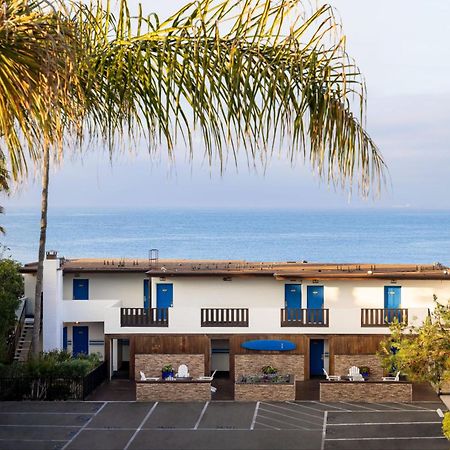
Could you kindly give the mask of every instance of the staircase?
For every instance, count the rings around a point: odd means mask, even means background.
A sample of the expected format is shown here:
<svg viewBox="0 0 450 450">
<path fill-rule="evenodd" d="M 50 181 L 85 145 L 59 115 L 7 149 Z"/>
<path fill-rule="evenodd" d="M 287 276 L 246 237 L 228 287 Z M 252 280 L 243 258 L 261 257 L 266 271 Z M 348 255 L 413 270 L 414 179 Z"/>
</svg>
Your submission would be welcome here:
<svg viewBox="0 0 450 450">
<path fill-rule="evenodd" d="M 25 318 L 25 320 L 23 328 L 16 348 L 14 357 L 14 361 L 23 362 L 27 362 L 31 347 L 34 324 L 34 318 Z"/>
</svg>

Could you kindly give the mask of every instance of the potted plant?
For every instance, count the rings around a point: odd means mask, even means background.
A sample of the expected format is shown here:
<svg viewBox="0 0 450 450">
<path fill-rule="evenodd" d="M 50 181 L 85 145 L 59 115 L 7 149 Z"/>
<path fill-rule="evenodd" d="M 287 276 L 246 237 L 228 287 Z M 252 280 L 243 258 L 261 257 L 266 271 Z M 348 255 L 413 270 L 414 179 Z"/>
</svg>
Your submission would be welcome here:
<svg viewBox="0 0 450 450">
<path fill-rule="evenodd" d="M 368 378 L 370 375 L 370 368 L 367 366 L 361 366 L 360 368 L 359 366 L 360 373 L 364 378 Z"/>
<path fill-rule="evenodd" d="M 269 365 L 262 367 L 262 369 L 261 370 L 265 377 L 268 378 L 275 376 L 276 373 L 277 375 L 278 369 L 270 365 Z"/>
<path fill-rule="evenodd" d="M 162 371 L 162 379 L 173 378 L 174 376 L 174 370 L 172 365 L 170 364 L 166 364 L 168 365 L 163 366 Z"/>
</svg>

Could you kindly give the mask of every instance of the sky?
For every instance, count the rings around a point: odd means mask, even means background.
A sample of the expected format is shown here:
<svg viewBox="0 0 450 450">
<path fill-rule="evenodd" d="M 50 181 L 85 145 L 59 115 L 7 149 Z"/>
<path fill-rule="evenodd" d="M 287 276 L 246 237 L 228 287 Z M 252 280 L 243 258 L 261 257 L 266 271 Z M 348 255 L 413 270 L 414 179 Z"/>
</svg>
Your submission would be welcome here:
<svg viewBox="0 0 450 450">
<path fill-rule="evenodd" d="M 388 166 L 391 182 L 377 198 L 360 199 L 355 192 L 352 196 L 328 186 L 311 173 L 310 167 L 299 162 L 293 166 L 283 159 L 273 158 L 265 172 L 249 170 L 243 161 L 237 171 L 231 164 L 222 176 L 216 163 L 211 169 L 201 158 L 202 148 L 195 150 L 199 158 L 191 165 L 183 149 L 177 149 L 175 165 L 171 165 L 165 156 L 151 158 L 144 150 L 134 155 L 122 154 L 110 161 L 108 153 L 98 148 L 92 148 L 81 158 L 67 158 L 60 167 L 51 169 L 49 207 L 161 207 L 318 208 L 385 208 L 450 209 L 450 176 L 450 62 L 448 46 L 448 24 L 450 20 L 450 2 L 439 0 L 379 0 L 375 1 L 329 0 L 341 18 L 347 41 L 347 51 L 356 61 L 366 79 L 368 92 L 367 129 L 379 147 Z M 34 175 L 8 198 L 0 197 L 0 203 L 8 207 L 40 207 L 40 178 Z M 175 0 L 164 2 L 151 0 L 145 2 L 145 12 L 154 11 L 164 17 L 183 5 L 185 1 Z M 131 9 L 137 11 L 137 1 L 130 0 Z M 166 149 L 161 148 L 161 155 L 165 155 Z"/>
</svg>

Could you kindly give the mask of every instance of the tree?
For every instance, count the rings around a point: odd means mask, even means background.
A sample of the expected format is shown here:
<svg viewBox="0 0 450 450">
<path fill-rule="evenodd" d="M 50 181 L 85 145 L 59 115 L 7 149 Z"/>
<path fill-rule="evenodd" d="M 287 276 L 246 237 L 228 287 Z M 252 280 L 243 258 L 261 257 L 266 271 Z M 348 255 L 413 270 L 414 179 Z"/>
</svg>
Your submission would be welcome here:
<svg viewBox="0 0 450 450">
<path fill-rule="evenodd" d="M 16 316 L 15 312 L 19 305 L 19 299 L 23 294 L 23 278 L 20 272 L 19 272 L 21 265 L 18 263 L 9 259 L 0 259 L 0 361 L 4 361 L 7 356 L 7 339 L 12 328 L 16 322 Z"/>
<path fill-rule="evenodd" d="M 35 324 L 39 322 L 47 221 L 48 177 L 51 154 L 61 155 L 62 144 L 69 137 L 80 144 L 86 136 L 106 142 L 112 151 L 129 138 L 131 142 L 143 135 L 152 151 L 165 145 L 171 155 L 177 139 L 182 139 L 193 152 L 193 137 L 200 135 L 210 164 L 217 156 L 222 167 L 226 149 L 235 157 L 241 148 L 246 151 L 250 161 L 261 159 L 264 165 L 272 154 L 285 148 L 287 157 L 293 160 L 299 155 L 309 161 L 313 169 L 330 183 L 351 188 L 355 181 L 365 196 L 373 186 L 379 188 L 384 172 L 384 164 L 378 149 L 364 129 L 365 101 L 365 85 L 358 69 L 345 52 L 345 40 L 329 5 L 308 13 L 306 9 L 296 12 L 300 3 L 290 0 L 275 3 L 268 0 L 205 0 L 189 3 L 164 22 L 155 15 L 144 17 L 141 8 L 136 17 L 130 14 L 126 0 L 121 0 L 117 19 L 111 11 L 109 2 L 89 4 L 73 3 L 66 9 L 59 3 L 52 10 L 39 1 L 14 0 L 5 9 L 8 21 L 0 19 L 0 42 L 11 40 L 10 22 L 28 23 L 37 20 L 52 38 L 42 41 L 40 28 L 29 27 L 21 36 L 27 57 L 21 64 L 29 64 L 35 97 L 30 97 L 19 76 L 22 66 L 11 64 L 10 71 L 19 87 L 7 85 L 0 93 L 0 133 L 9 152 L 13 176 L 17 178 L 24 170 L 26 151 L 42 170 L 42 188 L 41 227 L 35 301 Z M 6 131 L 6 126 L 22 130 L 25 149 L 18 136 Z M 21 108 L 4 108 L 13 94 Z M 35 326 L 34 352 L 38 352 L 39 330 Z M 7 50 L 15 57 L 21 48 L 10 44 Z M 0 72 L 0 82 L 12 75 Z M 41 65 L 41 51 L 46 57 Z"/>
<path fill-rule="evenodd" d="M 406 324 L 393 323 L 390 327 L 391 334 L 382 341 L 379 353 L 383 367 L 389 371 L 396 370 L 400 370 L 406 374 L 411 381 L 429 382 L 440 392 L 443 384 L 450 381 L 450 303 L 444 305 L 439 303 L 434 294 L 435 309 L 419 327 L 413 326 L 409 328 L 409 333 L 405 334 Z M 443 432 L 450 441 L 450 413 L 447 412 L 443 422 Z"/>
<path fill-rule="evenodd" d="M 434 295 L 435 308 L 420 326 L 409 326 L 409 333 L 405 333 L 406 329 L 405 325 L 394 323 L 390 327 L 391 335 L 383 340 L 380 351 L 383 367 L 388 368 L 392 365 L 406 374 L 411 381 L 424 382 L 430 382 L 439 391 L 445 381 L 450 380 L 450 310 L 449 305 L 440 304 Z"/>
</svg>

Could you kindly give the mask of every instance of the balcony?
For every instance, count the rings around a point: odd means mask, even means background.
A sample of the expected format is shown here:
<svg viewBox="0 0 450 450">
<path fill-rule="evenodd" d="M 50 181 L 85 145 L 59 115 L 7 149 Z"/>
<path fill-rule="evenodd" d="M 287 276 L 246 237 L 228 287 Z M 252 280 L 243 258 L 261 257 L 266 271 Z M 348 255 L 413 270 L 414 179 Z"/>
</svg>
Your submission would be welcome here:
<svg viewBox="0 0 450 450">
<path fill-rule="evenodd" d="M 329 309 L 313 309 L 291 308 L 281 308 L 281 327 L 329 327 Z"/>
<path fill-rule="evenodd" d="M 201 327 L 248 327 L 248 308 L 201 308 Z"/>
<path fill-rule="evenodd" d="M 120 322 L 122 327 L 168 327 L 169 323 L 169 308 L 121 308 L 121 318 Z"/>
<path fill-rule="evenodd" d="M 361 327 L 388 327 L 392 323 L 395 317 L 400 323 L 408 324 L 408 309 L 399 309 L 377 308 L 370 308 L 368 309 L 361 309 Z"/>
</svg>

